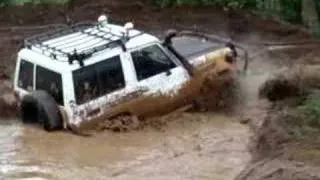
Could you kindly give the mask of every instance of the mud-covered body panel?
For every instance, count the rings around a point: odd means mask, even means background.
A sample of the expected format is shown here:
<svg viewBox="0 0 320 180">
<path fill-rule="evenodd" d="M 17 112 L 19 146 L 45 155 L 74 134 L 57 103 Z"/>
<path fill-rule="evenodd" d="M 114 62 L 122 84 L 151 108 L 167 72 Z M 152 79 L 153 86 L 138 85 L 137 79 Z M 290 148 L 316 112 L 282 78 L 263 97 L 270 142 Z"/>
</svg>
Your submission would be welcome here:
<svg viewBox="0 0 320 180">
<path fill-rule="evenodd" d="M 204 82 L 208 80 L 208 78 L 214 82 L 215 78 L 219 76 L 221 72 L 225 71 L 229 72 L 230 77 L 234 79 L 235 64 L 231 64 L 225 61 L 225 55 L 230 52 L 230 48 L 224 48 L 206 54 L 195 59 L 190 60 L 190 62 L 195 68 L 195 73 L 193 77 L 188 76 L 187 72 L 180 67 L 173 69 L 169 78 L 165 73 L 157 78 L 156 79 L 152 78 L 143 82 L 138 86 L 127 88 L 122 91 L 107 95 L 98 101 L 93 101 L 86 105 L 76 108 L 78 109 L 69 120 L 70 125 L 80 128 L 88 128 L 95 124 L 121 114 L 128 113 L 141 118 L 163 115 L 172 111 L 182 106 L 190 104 L 202 93 Z"/>
</svg>

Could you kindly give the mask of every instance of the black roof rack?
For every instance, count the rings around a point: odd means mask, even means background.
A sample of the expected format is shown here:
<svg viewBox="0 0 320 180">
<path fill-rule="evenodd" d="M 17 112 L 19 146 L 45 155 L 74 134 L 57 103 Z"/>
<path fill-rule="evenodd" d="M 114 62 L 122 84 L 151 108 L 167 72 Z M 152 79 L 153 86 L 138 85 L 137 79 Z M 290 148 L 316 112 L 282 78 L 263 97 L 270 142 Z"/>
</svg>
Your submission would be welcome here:
<svg viewBox="0 0 320 180">
<path fill-rule="evenodd" d="M 105 49 L 120 46 L 126 52 L 125 42 L 129 39 L 123 35 L 114 34 L 113 32 L 109 31 L 105 31 L 101 30 L 99 25 L 95 23 L 81 23 L 71 26 L 61 27 L 53 31 L 48 32 L 41 34 L 25 39 L 24 44 L 26 48 L 32 49 L 33 46 L 41 49 L 43 54 L 45 51 L 49 52 L 52 58 L 57 59 L 57 56 L 60 55 L 67 57 L 69 64 L 72 64 L 74 60 L 79 62 L 80 66 L 84 66 L 83 60 L 91 56 L 95 53 Z M 75 41 L 61 43 L 55 46 L 51 45 L 44 44 L 44 42 L 52 39 L 59 38 L 59 37 L 73 34 L 74 33 L 79 33 L 87 35 L 90 37 L 95 37 L 102 40 L 106 40 L 103 44 L 78 52 L 80 50 L 74 49 L 73 53 L 63 51 L 59 46 L 74 43 Z M 86 30 L 93 27 L 96 32 L 86 31 Z M 87 42 L 81 42 L 82 45 Z"/>
</svg>

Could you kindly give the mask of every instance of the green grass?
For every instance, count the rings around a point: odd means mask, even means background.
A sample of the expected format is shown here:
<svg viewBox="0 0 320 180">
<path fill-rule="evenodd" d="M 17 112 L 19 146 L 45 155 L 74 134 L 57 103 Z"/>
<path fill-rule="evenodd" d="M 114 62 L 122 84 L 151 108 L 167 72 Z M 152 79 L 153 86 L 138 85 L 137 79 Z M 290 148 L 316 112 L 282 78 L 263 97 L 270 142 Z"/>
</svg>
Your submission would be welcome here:
<svg viewBox="0 0 320 180">
<path fill-rule="evenodd" d="M 261 16 L 269 18 L 274 18 L 278 19 L 283 22 L 287 22 L 295 24 L 303 24 L 301 13 L 302 7 L 302 0 L 281 0 L 279 5 L 277 0 L 272 4 L 271 0 L 213 0 L 153 0 L 154 4 L 162 8 L 167 7 L 186 5 L 197 6 L 208 6 L 225 7 L 233 9 L 244 9 Z M 320 16 L 320 1 L 317 0 L 317 9 Z M 315 30 L 315 35 L 320 35 L 320 33 Z M 269 1 L 271 4 L 264 4 Z"/>
<path fill-rule="evenodd" d="M 161 7 L 176 6 L 186 5 L 197 6 L 213 6 L 228 7 L 236 9 L 243 9 L 252 8 L 256 7 L 256 0 L 153 0 L 153 1 L 156 5 Z"/>
<path fill-rule="evenodd" d="M 303 100 L 302 101 L 298 106 L 291 108 L 280 117 L 279 120 L 281 121 L 282 125 L 292 137 L 300 139 L 311 138 L 312 138 L 316 137 L 320 135 L 320 90 L 318 90 L 313 92 Z"/>
</svg>

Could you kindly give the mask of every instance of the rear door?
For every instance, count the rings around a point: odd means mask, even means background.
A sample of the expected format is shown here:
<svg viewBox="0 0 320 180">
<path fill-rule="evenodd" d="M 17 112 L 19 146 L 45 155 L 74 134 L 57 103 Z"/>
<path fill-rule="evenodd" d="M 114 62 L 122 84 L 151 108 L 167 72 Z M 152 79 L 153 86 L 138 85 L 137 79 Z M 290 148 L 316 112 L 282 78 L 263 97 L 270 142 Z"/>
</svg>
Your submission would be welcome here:
<svg viewBox="0 0 320 180">
<path fill-rule="evenodd" d="M 19 64 L 17 64 L 16 71 L 17 73 L 15 77 L 14 89 L 18 94 L 21 99 L 25 94 L 34 90 L 34 84 L 35 86 L 34 79 L 34 73 L 35 65 L 32 63 L 24 59 L 20 59 Z"/>
<path fill-rule="evenodd" d="M 35 89 L 38 90 L 43 90 L 49 93 L 55 100 L 58 104 L 63 106 L 64 104 L 63 95 L 62 78 L 61 74 L 48 69 L 38 65 L 36 67 Z"/>
</svg>

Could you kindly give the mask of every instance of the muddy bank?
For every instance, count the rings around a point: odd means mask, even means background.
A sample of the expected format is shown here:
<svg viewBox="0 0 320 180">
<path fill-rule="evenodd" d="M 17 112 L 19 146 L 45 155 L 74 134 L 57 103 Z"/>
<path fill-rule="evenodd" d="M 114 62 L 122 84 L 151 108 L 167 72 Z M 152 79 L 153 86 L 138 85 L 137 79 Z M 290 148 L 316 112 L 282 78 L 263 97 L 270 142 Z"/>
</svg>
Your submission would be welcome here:
<svg viewBox="0 0 320 180">
<path fill-rule="evenodd" d="M 289 161 L 285 160 L 280 160 L 277 158 L 270 159 L 272 158 L 268 159 L 262 160 L 255 164 L 246 168 L 246 171 L 242 172 L 239 177 L 235 179 L 237 180 L 241 180 L 245 179 L 252 180 L 300 180 L 302 179 L 307 180 L 316 180 L 320 179 L 320 174 L 318 171 L 318 167 L 307 166 L 302 163 Z"/>
<path fill-rule="evenodd" d="M 263 84 L 260 90 L 259 94 L 260 98 L 266 98 L 272 101 L 282 100 L 287 98 L 294 97 L 305 96 L 310 93 L 311 90 L 319 89 L 320 76 L 319 69 L 320 71 L 320 66 L 315 64 L 316 65 L 306 65 L 302 64 L 300 65 L 296 65 L 292 67 L 288 68 L 284 68 L 284 69 L 280 71 Z"/>
<path fill-rule="evenodd" d="M 301 180 L 299 179 L 313 180 L 320 179 L 320 174 L 318 170 L 320 166 L 318 159 L 319 157 L 319 142 L 315 139 L 304 141 L 294 139 L 285 129 L 278 118 L 284 118 L 283 116 L 278 114 L 279 109 L 269 112 L 271 115 L 267 116 L 260 128 L 256 129 L 254 140 L 251 143 L 251 150 L 253 158 L 252 162 L 238 176 L 235 180 L 279 180 L 277 179 L 285 180 Z"/>
<path fill-rule="evenodd" d="M 252 147 L 253 162 L 238 176 L 237 180 L 244 180 L 248 179 L 261 180 L 286 179 L 290 180 L 307 179 L 309 180 L 320 179 L 320 174 L 317 169 L 320 167 L 319 157 L 320 153 L 319 148 L 320 146 L 318 116 L 317 118 L 318 108 L 318 95 L 320 76 L 318 69 L 319 65 L 296 65 L 296 66 L 282 70 L 277 73 L 263 84 L 260 89 L 260 97 L 271 101 L 265 112 L 265 118 L 262 119 L 262 125 L 252 125 L 255 135 L 252 142 Z M 254 119 L 252 123 L 257 123 Z"/>
</svg>

